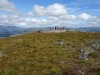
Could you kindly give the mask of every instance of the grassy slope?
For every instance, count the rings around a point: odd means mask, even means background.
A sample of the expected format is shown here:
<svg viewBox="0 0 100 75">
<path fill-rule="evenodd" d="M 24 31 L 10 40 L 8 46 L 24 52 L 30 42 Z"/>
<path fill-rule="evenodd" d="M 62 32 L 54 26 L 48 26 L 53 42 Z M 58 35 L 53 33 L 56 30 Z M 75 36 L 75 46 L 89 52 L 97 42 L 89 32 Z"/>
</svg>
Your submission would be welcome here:
<svg viewBox="0 0 100 75">
<path fill-rule="evenodd" d="M 19 36 L 12 37 L 0 40 L 0 52 L 2 53 L 2 57 L 0 57 L 0 75 L 82 75 L 78 73 L 77 74 L 77 69 L 84 70 L 84 72 L 88 75 L 100 75 L 100 60 L 99 62 L 100 57 L 100 55 L 99 57 L 100 52 L 95 52 L 96 54 L 91 55 L 93 56 L 90 56 L 88 61 L 84 60 L 78 58 L 80 54 L 79 51 L 80 48 L 90 51 L 94 51 L 89 45 L 93 42 L 99 41 L 100 43 L 100 33 L 95 33 L 77 32 L 66 32 L 62 33 L 32 33 Z M 62 45 L 56 45 L 55 43 L 58 41 L 62 40 L 62 39 L 64 40 L 64 44 Z"/>
</svg>

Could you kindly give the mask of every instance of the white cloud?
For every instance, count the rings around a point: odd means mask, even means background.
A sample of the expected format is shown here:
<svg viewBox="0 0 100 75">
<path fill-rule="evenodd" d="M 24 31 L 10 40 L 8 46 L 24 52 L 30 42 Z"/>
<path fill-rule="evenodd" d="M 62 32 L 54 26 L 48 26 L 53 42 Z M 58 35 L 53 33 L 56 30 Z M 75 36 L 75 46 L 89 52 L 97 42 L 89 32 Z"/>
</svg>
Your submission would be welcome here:
<svg viewBox="0 0 100 75">
<path fill-rule="evenodd" d="M 42 6 L 35 5 L 34 8 L 34 13 L 33 11 L 34 15 L 42 16 L 45 15 L 45 8 Z"/>
<path fill-rule="evenodd" d="M 92 16 L 87 14 L 88 13 L 83 13 L 79 15 L 79 18 L 84 20 L 88 20 L 92 18 Z"/>
<path fill-rule="evenodd" d="M 80 26 L 81 28 L 82 24 L 84 26 L 88 25 L 87 26 L 91 25 L 89 26 L 94 25 L 98 25 L 100 21 L 100 18 L 98 18 L 95 16 L 89 15 L 91 14 L 83 13 L 77 15 L 75 14 L 70 14 L 68 13 L 69 11 L 64 5 L 60 4 L 53 4 L 46 7 L 37 5 L 34 6 L 32 12 L 28 12 L 29 15 L 20 16 L 16 14 L 13 14 L 17 12 L 17 11 L 14 4 L 13 4 L 7 0 L 0 0 L 0 11 L 3 11 L 13 13 L 8 15 L 6 14 L 0 15 L 0 25 L 15 25 L 23 27 L 36 26 L 41 26 L 39 27 L 44 26 L 66 26 L 70 27 L 73 26 L 71 27 Z"/>
<path fill-rule="evenodd" d="M 40 17 L 42 18 L 38 17 L 28 17 L 24 18 L 26 17 L 21 17 L 14 15 L 8 15 L 10 16 L 6 15 L 0 15 L 0 19 L 1 23 L 0 21 L 1 26 L 3 24 L 7 25 L 5 24 L 17 25 L 22 27 L 26 26 L 24 27 L 34 26 L 32 27 L 36 26 L 40 27 L 39 26 L 41 27 L 42 26 L 56 26 L 54 25 L 59 26 L 68 26 L 66 27 L 73 26 L 71 27 L 77 26 L 77 25 L 81 27 L 82 25 L 85 26 L 88 24 L 88 27 L 90 25 L 94 25 L 95 23 L 95 25 L 99 23 L 100 19 L 99 21 L 99 18 L 95 18 L 95 20 L 91 20 L 91 18 L 89 21 L 89 16 L 88 18 L 85 14 L 85 19 L 82 14 L 78 15 L 67 15 L 69 14 L 65 15 L 63 17 L 63 15 L 58 17 L 56 16 L 48 16 L 47 18 L 45 17 Z M 80 16 L 81 15 L 83 16 Z M 91 17 L 92 19 L 92 16 Z"/>
<path fill-rule="evenodd" d="M 7 0 L 0 0 L 0 11 L 9 12 L 14 14 L 18 14 L 19 13 L 16 8 L 15 5 Z"/>
<path fill-rule="evenodd" d="M 22 26 L 28 25 L 24 22 L 22 22 L 20 23 L 18 24 Z"/>
<path fill-rule="evenodd" d="M 16 15 L 0 15 L 0 25 L 4 24 L 7 25 L 23 25 L 21 24 L 26 23 L 24 19 L 25 18 L 22 18 Z"/>
<path fill-rule="evenodd" d="M 67 20 L 77 20 L 79 18 L 75 15 L 71 15 L 67 14 L 68 15 L 63 15 L 59 16 L 60 19 Z"/>
<path fill-rule="evenodd" d="M 52 4 L 54 5 L 49 5 L 46 10 L 47 12 L 47 14 L 56 16 L 63 15 L 67 14 L 67 11 L 64 5 L 58 4 Z"/>
<path fill-rule="evenodd" d="M 52 16 L 56 16 L 63 15 L 67 14 L 67 11 L 64 5 L 60 4 L 52 4 L 54 5 L 50 5 L 46 7 L 41 6 L 37 5 L 36 4 L 33 8 L 33 12 L 29 12 L 28 14 L 32 16 L 32 15 L 35 16 L 46 16 L 47 15 Z"/>
</svg>

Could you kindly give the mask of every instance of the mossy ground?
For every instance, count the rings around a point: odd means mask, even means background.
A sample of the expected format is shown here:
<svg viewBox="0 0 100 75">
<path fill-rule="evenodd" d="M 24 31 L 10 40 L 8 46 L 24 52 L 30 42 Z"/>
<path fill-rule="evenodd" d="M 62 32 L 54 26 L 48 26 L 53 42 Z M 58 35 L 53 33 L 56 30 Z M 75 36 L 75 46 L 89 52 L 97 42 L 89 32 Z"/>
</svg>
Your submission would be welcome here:
<svg viewBox="0 0 100 75">
<path fill-rule="evenodd" d="M 58 33 L 33 33 L 17 36 L 12 37 L 3 39 L 0 39 L 0 52 L 2 53 L 2 57 L 0 57 L 0 75 L 82 75 L 82 74 L 77 72 L 77 69 L 84 70 L 85 74 L 86 75 L 100 75 L 100 49 L 99 51 L 94 51 L 90 46 L 91 43 L 96 42 L 100 42 L 100 33 L 81 32 L 70 31 L 66 32 Z M 79 49 L 84 49 L 90 51 L 88 52 L 92 52 L 89 57 L 89 59 L 88 61 L 81 59 L 78 58 L 80 54 L 79 51 Z M 63 45 L 57 44 L 55 44 L 56 42 L 61 41 L 61 40 L 65 41 Z M 95 52 L 95 54 L 93 53 Z"/>
</svg>

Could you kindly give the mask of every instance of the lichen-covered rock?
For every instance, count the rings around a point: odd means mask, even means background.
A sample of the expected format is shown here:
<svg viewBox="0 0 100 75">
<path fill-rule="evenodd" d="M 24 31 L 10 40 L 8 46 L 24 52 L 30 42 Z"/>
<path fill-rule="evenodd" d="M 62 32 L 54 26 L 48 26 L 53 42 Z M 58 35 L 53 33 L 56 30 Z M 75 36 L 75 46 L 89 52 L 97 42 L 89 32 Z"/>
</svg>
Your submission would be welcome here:
<svg viewBox="0 0 100 75">
<path fill-rule="evenodd" d="M 64 43 L 63 39 L 62 41 L 59 41 L 54 44 L 56 44 L 63 45 Z"/>
<path fill-rule="evenodd" d="M 96 42 L 97 43 L 93 43 L 91 46 L 91 48 L 98 50 L 100 49 L 100 43 Z"/>
<path fill-rule="evenodd" d="M 88 56 L 89 52 L 86 50 L 81 49 L 80 51 L 80 55 L 79 58 L 86 60 L 88 60 Z"/>
</svg>

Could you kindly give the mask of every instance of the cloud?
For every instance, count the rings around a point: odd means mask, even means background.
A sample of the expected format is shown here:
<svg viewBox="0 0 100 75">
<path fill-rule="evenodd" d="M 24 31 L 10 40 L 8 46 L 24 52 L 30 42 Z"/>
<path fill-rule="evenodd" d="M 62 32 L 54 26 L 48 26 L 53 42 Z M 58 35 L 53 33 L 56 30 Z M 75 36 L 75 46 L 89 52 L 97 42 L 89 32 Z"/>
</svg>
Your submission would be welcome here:
<svg viewBox="0 0 100 75">
<path fill-rule="evenodd" d="M 50 5 L 46 7 L 41 6 L 37 5 L 36 4 L 33 8 L 33 12 L 29 12 L 29 15 L 33 16 L 31 15 L 36 16 L 46 16 L 47 15 L 52 16 L 56 16 L 63 15 L 67 14 L 67 11 L 64 5 L 60 4 L 52 4 L 54 5 Z"/>
<path fill-rule="evenodd" d="M 10 2 L 7 0 L 0 0 L 0 11 L 9 12 L 9 13 L 18 14 L 19 13 L 14 4 Z"/>
<path fill-rule="evenodd" d="M 67 11 L 64 5 L 58 4 L 52 4 L 54 5 L 50 5 L 45 9 L 47 10 L 47 14 L 57 16 L 59 15 L 63 15 L 67 14 Z"/>
<path fill-rule="evenodd" d="M 54 16 L 60 18 L 60 19 L 71 20 L 89 20 L 93 19 L 94 16 L 92 16 L 86 13 L 82 13 L 78 15 L 72 14 L 67 13 L 69 12 L 65 6 L 61 4 L 52 4 L 54 5 L 50 5 L 46 7 L 41 6 L 37 5 L 36 4 L 33 8 L 33 12 L 30 12 L 28 13 L 29 15 L 34 17 L 39 16 L 39 17 L 42 16 L 49 16 L 49 17 L 53 16 L 54 18 Z"/>
<path fill-rule="evenodd" d="M 34 8 L 33 14 L 36 15 L 41 16 L 45 15 L 46 11 L 45 13 L 45 8 L 42 6 L 35 5 Z"/>
<path fill-rule="evenodd" d="M 26 23 L 24 18 L 20 17 L 16 15 L 0 15 L 0 25 L 24 25 Z"/>
<path fill-rule="evenodd" d="M 88 13 L 83 13 L 79 15 L 79 18 L 84 20 L 88 20 L 92 18 L 92 16 L 87 14 Z"/>
<path fill-rule="evenodd" d="M 94 19 L 90 19 L 93 17 L 89 15 L 87 15 L 85 13 L 83 13 L 79 15 L 68 15 L 68 14 L 64 16 L 63 15 L 58 17 L 56 16 L 48 16 L 47 18 L 45 17 L 40 17 L 42 18 L 38 17 L 21 17 L 14 15 L 8 15 L 10 16 L 6 15 L 0 15 L 0 25 L 14 25 L 22 27 L 36 27 L 34 26 L 39 27 L 40 27 L 43 26 L 41 27 L 45 26 L 43 27 L 54 26 L 61 26 L 74 27 L 79 26 L 77 27 L 81 26 L 80 27 L 84 26 L 82 27 L 87 26 L 94 26 L 99 24 L 100 20 L 99 18 L 95 17 L 95 21 Z M 86 15 L 84 16 L 84 14 Z"/>
<path fill-rule="evenodd" d="M 7 15 L 9 14 L 1 14 L 0 17 L 0 25 L 14 25 L 22 27 L 35 27 L 35 26 L 39 27 L 44 26 L 44 27 L 49 26 L 61 26 L 74 27 L 78 26 L 82 27 L 83 26 L 87 26 L 98 25 L 100 21 L 100 18 L 99 18 L 95 16 L 93 16 L 85 12 L 83 13 L 77 14 L 77 15 L 73 13 L 73 14 L 68 13 L 70 12 L 70 10 L 66 10 L 69 8 L 61 4 L 56 4 L 58 3 L 50 5 L 49 5 L 45 7 L 44 6 L 34 5 L 32 11 L 27 13 L 29 14 L 27 15 L 28 14 L 24 15 L 23 15 L 25 13 L 21 13 L 23 14 L 21 15 L 19 17 L 18 13 L 17 15 L 18 11 L 13 3 L 12 3 L 7 0 L 0 0 L 0 11 L 3 11 L 11 13 L 12 14 Z"/>
</svg>

